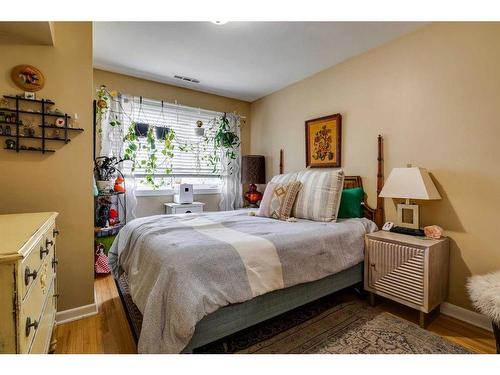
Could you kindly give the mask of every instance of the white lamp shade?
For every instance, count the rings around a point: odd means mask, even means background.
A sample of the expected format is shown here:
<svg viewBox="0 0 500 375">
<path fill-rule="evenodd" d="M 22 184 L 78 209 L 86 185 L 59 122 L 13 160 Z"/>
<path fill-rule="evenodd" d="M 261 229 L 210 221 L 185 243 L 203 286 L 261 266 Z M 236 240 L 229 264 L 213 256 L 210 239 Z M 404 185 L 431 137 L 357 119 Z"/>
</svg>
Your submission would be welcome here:
<svg viewBox="0 0 500 375">
<path fill-rule="evenodd" d="M 411 167 L 406 168 L 394 168 L 387 179 L 379 196 L 381 197 L 409 199 L 428 200 L 435 200 L 442 199 L 433 182 L 428 172 L 425 168 Z"/>
</svg>

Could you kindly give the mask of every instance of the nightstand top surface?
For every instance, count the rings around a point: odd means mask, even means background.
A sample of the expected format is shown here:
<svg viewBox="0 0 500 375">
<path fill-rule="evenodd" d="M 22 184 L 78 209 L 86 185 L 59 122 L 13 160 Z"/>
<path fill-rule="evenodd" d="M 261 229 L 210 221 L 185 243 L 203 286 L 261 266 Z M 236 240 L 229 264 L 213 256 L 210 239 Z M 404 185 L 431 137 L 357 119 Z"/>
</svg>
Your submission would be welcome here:
<svg viewBox="0 0 500 375">
<path fill-rule="evenodd" d="M 206 204 L 202 202 L 183 203 L 180 203 L 170 202 L 168 203 L 164 203 L 165 206 L 176 207 L 188 207 L 199 206 L 203 206 Z"/>
<path fill-rule="evenodd" d="M 432 239 L 424 237 L 414 236 L 402 234 L 380 230 L 380 231 L 375 232 L 367 234 L 366 236 L 371 239 L 385 241 L 383 240 L 395 241 L 400 243 L 418 246 L 425 247 L 430 247 L 432 246 L 448 240 L 447 236 L 440 239 Z"/>
</svg>

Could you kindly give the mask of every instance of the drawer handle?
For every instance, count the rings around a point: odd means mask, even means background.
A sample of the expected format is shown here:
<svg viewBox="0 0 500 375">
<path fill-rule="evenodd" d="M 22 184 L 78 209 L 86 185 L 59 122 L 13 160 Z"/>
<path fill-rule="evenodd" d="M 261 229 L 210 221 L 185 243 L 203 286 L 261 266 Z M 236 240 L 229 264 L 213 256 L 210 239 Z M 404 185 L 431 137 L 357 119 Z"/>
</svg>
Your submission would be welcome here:
<svg viewBox="0 0 500 375">
<path fill-rule="evenodd" d="M 34 320 L 32 323 L 30 317 L 27 317 L 26 322 L 26 324 L 25 333 L 27 337 L 28 335 L 29 337 L 32 326 L 35 330 L 38 328 L 38 324 L 39 324 L 37 320 Z"/>
<path fill-rule="evenodd" d="M 47 255 L 49 252 L 48 248 L 46 248 L 44 249 L 41 245 L 40 247 L 40 259 L 43 259 L 44 255 Z"/>
<path fill-rule="evenodd" d="M 58 231 L 60 230 L 54 229 L 53 230 L 53 237 L 54 237 L 58 236 L 60 232 Z"/>
<path fill-rule="evenodd" d="M 31 279 L 35 280 L 37 276 L 37 272 L 35 269 L 32 273 L 29 268 L 30 267 L 26 267 L 25 272 L 24 278 L 26 287 L 30 282 L 30 278 L 33 278 Z"/>
<path fill-rule="evenodd" d="M 192 211 L 188 210 L 187 209 L 186 213 L 192 213 Z"/>
<path fill-rule="evenodd" d="M 52 246 L 54 242 L 52 241 L 48 241 L 50 240 L 46 239 L 46 246 L 48 249 L 48 246 Z"/>
<path fill-rule="evenodd" d="M 58 263 L 58 259 L 54 257 L 52 261 L 52 268 L 56 268 L 55 267 Z"/>
</svg>

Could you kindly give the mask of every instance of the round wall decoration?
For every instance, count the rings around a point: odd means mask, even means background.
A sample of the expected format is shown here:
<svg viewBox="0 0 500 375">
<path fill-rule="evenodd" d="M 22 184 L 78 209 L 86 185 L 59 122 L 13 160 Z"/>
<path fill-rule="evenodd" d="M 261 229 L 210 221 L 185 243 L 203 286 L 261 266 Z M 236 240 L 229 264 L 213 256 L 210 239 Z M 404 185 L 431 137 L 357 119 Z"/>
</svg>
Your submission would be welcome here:
<svg viewBox="0 0 500 375">
<path fill-rule="evenodd" d="M 45 78 L 43 74 L 40 70 L 33 66 L 29 65 L 18 65 L 13 68 L 11 72 L 11 77 L 14 82 L 17 86 L 25 91 L 34 92 L 41 90 L 44 86 L 45 82 Z"/>
</svg>

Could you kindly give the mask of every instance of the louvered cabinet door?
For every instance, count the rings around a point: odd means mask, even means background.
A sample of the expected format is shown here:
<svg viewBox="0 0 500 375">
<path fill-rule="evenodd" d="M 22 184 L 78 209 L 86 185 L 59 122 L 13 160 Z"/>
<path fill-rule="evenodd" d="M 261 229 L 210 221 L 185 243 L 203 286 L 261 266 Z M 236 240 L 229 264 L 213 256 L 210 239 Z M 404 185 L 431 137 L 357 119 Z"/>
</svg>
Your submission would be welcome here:
<svg viewBox="0 0 500 375">
<path fill-rule="evenodd" d="M 427 313 L 432 310 L 445 300 L 447 293 L 449 253 L 449 240 L 445 238 L 436 240 L 404 235 L 382 231 L 366 234 L 365 245 L 365 289 L 370 292 L 385 297 Z"/>
<path fill-rule="evenodd" d="M 369 285 L 372 288 L 387 294 L 412 303 L 419 306 L 423 305 L 424 293 L 424 263 L 425 253 L 422 249 L 374 240 L 368 240 Z"/>
</svg>

